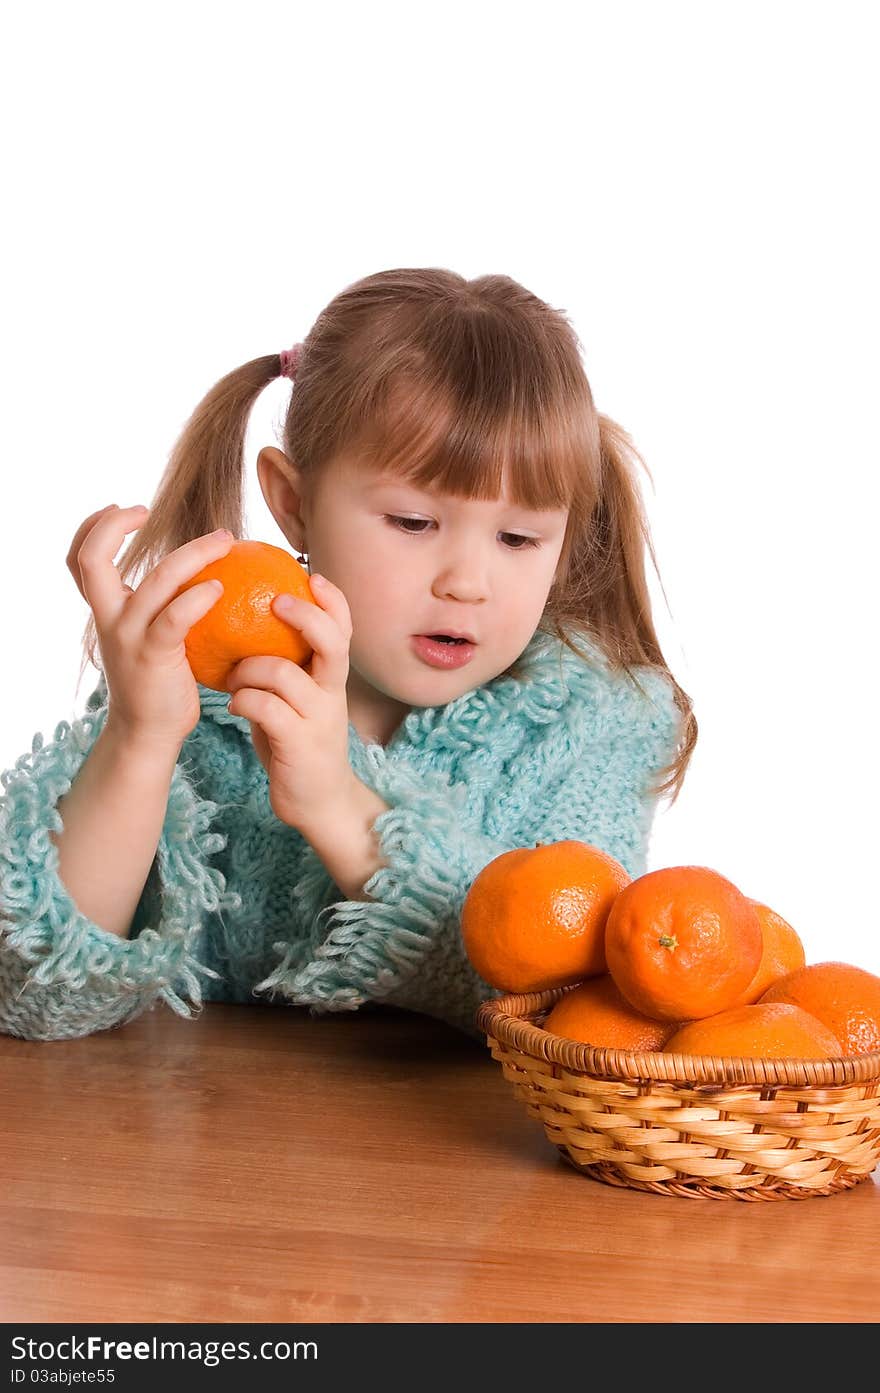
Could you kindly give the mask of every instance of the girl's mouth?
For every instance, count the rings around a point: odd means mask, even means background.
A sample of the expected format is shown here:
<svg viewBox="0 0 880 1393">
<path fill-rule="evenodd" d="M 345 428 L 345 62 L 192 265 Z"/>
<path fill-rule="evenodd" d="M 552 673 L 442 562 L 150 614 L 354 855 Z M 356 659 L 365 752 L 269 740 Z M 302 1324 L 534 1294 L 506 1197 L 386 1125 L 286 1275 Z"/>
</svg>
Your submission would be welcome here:
<svg viewBox="0 0 880 1393">
<path fill-rule="evenodd" d="M 473 656 L 476 645 L 466 640 L 451 639 L 435 635 L 415 635 L 411 641 L 417 656 L 428 665 L 437 668 L 458 668 L 464 666 Z"/>
</svg>

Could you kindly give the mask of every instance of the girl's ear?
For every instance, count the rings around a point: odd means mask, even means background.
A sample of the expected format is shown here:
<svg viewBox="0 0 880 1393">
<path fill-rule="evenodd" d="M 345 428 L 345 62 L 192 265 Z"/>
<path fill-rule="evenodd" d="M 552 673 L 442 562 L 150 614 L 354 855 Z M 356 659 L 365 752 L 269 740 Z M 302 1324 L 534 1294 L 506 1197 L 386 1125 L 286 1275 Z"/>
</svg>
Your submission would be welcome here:
<svg viewBox="0 0 880 1393">
<path fill-rule="evenodd" d="M 285 484 L 296 490 L 299 482 L 299 472 L 292 460 L 277 447 L 268 446 L 261 449 L 257 459 L 257 470 L 262 490 L 268 501 L 270 495 L 276 491 L 280 485 Z"/>
<path fill-rule="evenodd" d="M 276 447 L 265 447 L 258 452 L 257 469 L 261 490 L 267 505 L 279 527 L 294 547 L 301 551 L 307 550 L 305 521 L 302 511 L 302 500 L 299 471 L 291 459 Z"/>
</svg>

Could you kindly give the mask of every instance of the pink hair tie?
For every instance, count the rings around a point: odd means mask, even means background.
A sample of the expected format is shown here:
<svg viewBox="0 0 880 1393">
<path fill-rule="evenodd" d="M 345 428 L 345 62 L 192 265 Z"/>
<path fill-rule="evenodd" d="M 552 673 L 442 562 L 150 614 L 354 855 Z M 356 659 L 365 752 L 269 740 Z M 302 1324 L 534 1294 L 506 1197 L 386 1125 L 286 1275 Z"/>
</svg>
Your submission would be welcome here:
<svg viewBox="0 0 880 1393">
<path fill-rule="evenodd" d="M 295 378 L 296 370 L 303 346 L 303 343 L 299 343 L 289 350 L 284 350 L 279 354 L 280 362 L 280 374 L 291 379 Z"/>
</svg>

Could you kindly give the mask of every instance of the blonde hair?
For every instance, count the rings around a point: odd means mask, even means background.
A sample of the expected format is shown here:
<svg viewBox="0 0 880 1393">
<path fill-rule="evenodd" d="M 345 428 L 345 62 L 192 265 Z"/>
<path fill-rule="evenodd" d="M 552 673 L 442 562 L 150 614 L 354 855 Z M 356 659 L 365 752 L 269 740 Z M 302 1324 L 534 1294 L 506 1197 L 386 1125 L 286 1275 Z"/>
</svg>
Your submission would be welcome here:
<svg viewBox="0 0 880 1393">
<path fill-rule="evenodd" d="M 679 747 L 654 792 L 678 795 L 698 733 L 690 698 L 675 680 L 663 657 L 653 624 L 644 563 L 645 547 L 657 565 L 634 466 L 646 464 L 623 428 L 595 409 L 576 334 L 562 311 L 552 308 L 509 277 L 489 274 L 469 280 L 442 267 L 380 271 L 347 287 L 322 310 L 303 342 L 282 434 L 282 451 L 298 465 L 306 493 L 324 465 L 344 452 L 362 464 L 459 497 L 492 500 L 502 492 L 502 476 L 514 502 L 530 508 L 567 508 L 569 512 L 562 552 L 540 626 L 588 661 L 574 641 L 579 633 L 597 643 L 612 669 L 639 685 L 633 667 L 649 666 L 669 678 L 682 719 Z M 251 360 L 221 378 L 197 406 L 174 446 L 146 520 L 119 559 L 118 570 L 129 584 L 185 542 L 223 526 L 242 537 L 244 448 L 250 412 L 259 394 L 282 371 L 278 352 Z M 84 659 L 99 668 L 96 627 L 91 614 L 83 637 Z"/>
</svg>

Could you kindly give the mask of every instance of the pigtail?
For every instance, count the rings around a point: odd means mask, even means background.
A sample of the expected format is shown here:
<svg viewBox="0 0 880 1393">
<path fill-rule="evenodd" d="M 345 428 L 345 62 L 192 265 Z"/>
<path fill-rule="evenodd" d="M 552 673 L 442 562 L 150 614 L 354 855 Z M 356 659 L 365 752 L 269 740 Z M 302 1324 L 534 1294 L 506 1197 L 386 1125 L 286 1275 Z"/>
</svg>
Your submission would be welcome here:
<svg viewBox="0 0 880 1393">
<path fill-rule="evenodd" d="M 660 795 L 674 789 L 673 803 L 679 794 L 685 768 L 697 739 L 698 729 L 691 698 L 676 681 L 665 660 L 655 629 L 645 569 L 645 553 L 649 554 L 665 597 L 636 471 L 640 465 L 654 484 L 647 466 L 627 432 L 610 417 L 597 412 L 600 447 L 597 497 L 587 525 L 571 550 L 561 598 L 547 609 L 552 629 L 567 646 L 579 654 L 572 632 L 580 627 L 599 643 L 611 667 L 643 691 L 634 668 L 647 667 L 660 671 L 673 687 L 675 703 L 682 715 L 682 734 L 675 759 L 660 772 L 664 777 L 655 791 Z M 579 625 L 569 622 L 577 614 L 583 616 Z"/>
</svg>

